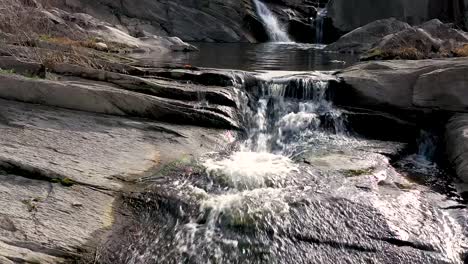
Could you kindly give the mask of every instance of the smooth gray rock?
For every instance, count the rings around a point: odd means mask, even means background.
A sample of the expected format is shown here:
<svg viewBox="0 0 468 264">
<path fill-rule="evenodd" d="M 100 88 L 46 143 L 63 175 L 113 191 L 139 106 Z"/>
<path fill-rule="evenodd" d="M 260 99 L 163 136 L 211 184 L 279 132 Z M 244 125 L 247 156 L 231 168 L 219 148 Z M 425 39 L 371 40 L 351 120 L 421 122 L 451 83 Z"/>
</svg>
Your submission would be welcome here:
<svg viewBox="0 0 468 264">
<path fill-rule="evenodd" d="M 410 28 L 410 25 L 404 22 L 402 22 L 394 18 L 389 18 L 375 21 L 363 26 L 356 29 L 343 36 L 336 42 L 327 46 L 325 50 L 331 51 L 351 53 L 361 53 L 369 50 L 385 36 L 391 34 Z"/>
<path fill-rule="evenodd" d="M 445 24 L 436 18 L 418 26 L 411 27 L 408 23 L 402 22 L 394 18 L 389 18 L 375 21 L 354 30 L 343 36 L 337 41 L 327 46 L 326 50 L 335 52 L 352 53 L 364 53 L 361 60 L 380 59 L 421 59 L 439 57 L 446 57 L 451 55 L 453 50 L 462 46 L 468 43 L 468 33 L 455 29 L 452 24 Z M 412 58 L 403 57 L 408 56 Z"/>
<path fill-rule="evenodd" d="M 456 65 L 432 71 L 421 75 L 416 82 L 414 86 L 413 99 L 414 106 L 436 109 L 440 109 L 452 111 L 468 112 L 468 62 L 464 65 Z"/>
<path fill-rule="evenodd" d="M 468 114 L 460 114 L 453 117 L 448 123 L 446 127 L 446 132 L 445 139 L 448 158 L 449 161 L 455 169 L 458 176 L 466 183 L 468 183 Z"/>
<path fill-rule="evenodd" d="M 0 263 L 69 263 L 85 255 L 93 255 L 111 227 L 119 224 L 116 219 L 123 217 L 117 203 L 119 193 L 131 183 L 144 176 L 151 175 L 163 166 L 187 157 L 211 151 L 223 149 L 228 142 L 224 131 L 186 126 L 157 123 L 149 121 L 82 112 L 4 100 L 0 100 L 0 190 Z"/>
<path fill-rule="evenodd" d="M 463 25 L 464 11 L 468 5 L 464 0 L 447 0 L 443 1 L 437 0 L 395 0 L 391 1 L 383 0 L 332 0 L 329 5 L 330 15 L 334 21 L 334 26 L 345 32 L 350 31 L 376 20 L 393 17 L 399 20 L 408 22 L 413 25 L 417 25 L 432 19 L 437 18 L 447 21 L 455 22 L 459 25 Z"/>
<path fill-rule="evenodd" d="M 255 40 L 250 33 L 244 26 L 244 18 L 253 10 L 251 1 L 225 0 L 195 1 L 180 0 L 172 1 L 149 1 L 145 0 L 129 1 L 116 1 L 110 0 L 98 1 L 79 1 L 75 0 L 59 3 L 57 7 L 69 10 L 77 10 L 80 12 L 86 13 L 110 23 L 117 24 L 126 29 L 131 35 L 144 37 L 153 35 L 166 36 L 174 36 L 179 37 L 185 41 L 236 42 L 242 41 L 246 42 Z"/>
<path fill-rule="evenodd" d="M 452 56 L 454 50 L 468 44 L 468 33 L 453 28 L 453 25 L 443 24 L 438 18 L 425 23 L 421 26 L 409 28 L 403 30 L 383 37 L 368 53 L 363 56 L 364 59 L 380 58 L 385 59 L 423 59 Z"/>
<path fill-rule="evenodd" d="M 360 63 L 337 73 L 338 77 L 342 79 L 343 83 L 335 92 L 335 98 L 338 104 L 382 110 L 388 109 L 401 110 L 415 110 L 419 109 L 438 110 L 448 110 L 467 111 L 464 99 L 453 99 L 464 94 L 468 85 L 465 75 L 459 76 L 468 65 L 468 60 L 461 58 L 454 59 L 425 60 L 415 61 L 384 61 Z M 433 80 L 435 84 L 427 84 Z"/>
<path fill-rule="evenodd" d="M 151 85 L 149 81 L 130 76 L 120 75 L 113 81 L 123 85 L 127 90 L 107 83 L 79 80 L 55 81 L 29 78 L 13 74 L 0 74 L 0 98 L 25 102 L 42 104 L 89 112 L 152 118 L 156 120 L 199 125 L 230 128 L 240 128 L 237 111 L 234 107 L 214 104 L 204 104 L 198 101 L 186 101 L 151 95 L 151 87 L 155 88 L 157 93 L 158 87 L 163 88 L 171 83 L 164 83 Z M 107 72 L 97 72 L 104 78 Z M 179 94 L 185 88 L 179 85 Z M 148 91 L 145 93 L 145 84 Z M 196 94 L 196 88 L 192 92 Z M 107 75 L 113 76 L 112 72 Z M 127 89 L 137 90 L 135 92 Z"/>
</svg>

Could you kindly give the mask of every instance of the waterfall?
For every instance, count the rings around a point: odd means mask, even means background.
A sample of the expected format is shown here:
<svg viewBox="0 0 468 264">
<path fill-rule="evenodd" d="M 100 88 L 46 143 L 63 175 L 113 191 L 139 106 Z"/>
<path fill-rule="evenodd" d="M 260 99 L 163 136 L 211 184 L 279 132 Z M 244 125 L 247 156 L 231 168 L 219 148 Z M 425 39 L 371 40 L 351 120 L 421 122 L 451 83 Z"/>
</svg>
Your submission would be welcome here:
<svg viewBox="0 0 468 264">
<path fill-rule="evenodd" d="M 262 20 L 266 27 L 268 35 L 271 41 L 276 42 L 292 42 L 287 33 L 284 29 L 284 27 L 278 20 L 274 15 L 268 8 L 266 5 L 258 0 L 253 0 L 255 4 L 258 15 Z"/>
<path fill-rule="evenodd" d="M 241 151 L 268 152 L 284 156 L 291 157 L 301 151 L 301 147 L 306 145 L 317 136 L 325 132 L 335 134 L 346 134 L 345 122 L 344 117 L 339 109 L 334 106 L 327 98 L 328 82 L 333 77 L 322 74 L 315 76 L 289 76 L 270 79 L 265 81 L 261 88 L 261 95 L 257 105 L 249 133 L 250 137 L 241 147 Z"/>
<path fill-rule="evenodd" d="M 326 7 L 324 8 L 319 8 L 317 12 L 317 15 L 315 21 L 316 39 L 315 37 L 316 44 L 322 44 L 323 42 L 323 34 L 324 20 L 328 13 L 328 11 Z"/>
</svg>

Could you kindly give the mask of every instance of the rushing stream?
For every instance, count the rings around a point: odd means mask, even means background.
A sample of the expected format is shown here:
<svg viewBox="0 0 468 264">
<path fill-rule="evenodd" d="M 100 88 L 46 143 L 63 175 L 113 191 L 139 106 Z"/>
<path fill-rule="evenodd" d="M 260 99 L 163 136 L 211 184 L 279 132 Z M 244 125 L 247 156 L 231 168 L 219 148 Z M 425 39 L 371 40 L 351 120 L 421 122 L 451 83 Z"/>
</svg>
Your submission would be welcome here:
<svg viewBox="0 0 468 264">
<path fill-rule="evenodd" d="M 155 263 L 422 263 L 462 263 L 462 255 L 466 246 L 466 218 L 457 211 L 458 202 L 427 186 L 418 184 L 406 177 L 413 172 L 392 164 L 390 157 L 396 157 L 404 146 L 400 143 L 367 140 L 354 136 L 347 130 L 345 113 L 328 100 L 328 81 L 334 77 L 322 72 L 310 72 L 306 74 L 275 77 L 261 75 L 258 87 L 253 87 L 255 100 L 245 110 L 247 133 L 229 148 L 215 153 L 208 153 L 200 159 L 185 161 L 144 180 L 148 192 L 130 199 L 136 221 L 123 229 L 117 243 L 111 245 L 104 263 L 150 264 Z"/>
</svg>

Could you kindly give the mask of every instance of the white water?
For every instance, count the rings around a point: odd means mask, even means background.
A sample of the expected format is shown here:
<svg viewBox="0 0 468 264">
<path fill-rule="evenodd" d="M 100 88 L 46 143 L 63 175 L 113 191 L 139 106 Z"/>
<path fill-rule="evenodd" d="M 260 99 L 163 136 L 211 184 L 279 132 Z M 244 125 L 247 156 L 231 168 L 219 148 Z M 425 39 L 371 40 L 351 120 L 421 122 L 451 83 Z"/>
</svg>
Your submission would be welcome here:
<svg viewBox="0 0 468 264">
<path fill-rule="evenodd" d="M 322 44 L 323 42 L 324 31 L 323 30 L 324 24 L 324 20 L 328 13 L 328 11 L 326 7 L 324 8 L 319 8 L 317 14 L 315 21 L 316 37 L 316 44 Z"/>
<path fill-rule="evenodd" d="M 359 233 L 371 229 L 367 226 L 378 226 L 377 230 L 390 230 L 403 240 L 424 239 L 431 243 L 438 244 L 438 232 L 445 243 L 438 251 L 453 259 L 452 263 L 457 263 L 461 245 L 456 243 L 465 237 L 460 225 L 447 215 L 439 224 L 430 221 L 436 212 L 420 201 L 421 195 L 417 188 L 399 193 L 396 188 L 382 187 L 383 193 L 369 190 L 361 192 L 356 190 L 357 184 L 366 183 L 391 182 L 401 176 L 391 166 L 387 158 L 374 153 L 366 157 L 356 156 L 350 159 L 345 152 L 363 147 L 354 144 L 352 139 L 341 138 L 345 128 L 340 110 L 327 100 L 326 92 L 328 81 L 331 77 L 326 74 L 306 73 L 284 76 L 270 73 L 264 75 L 257 102 L 252 102 L 252 112 L 247 116 L 251 121 L 247 139 L 239 146 L 239 150 L 229 155 L 225 153 L 211 153 L 201 162 L 207 174 L 184 175 L 180 178 L 172 179 L 173 175 L 168 176 L 170 184 L 160 185 L 162 195 L 177 193 L 175 198 L 181 200 L 180 206 L 164 205 L 177 212 L 168 213 L 163 211 L 160 229 L 170 228 L 169 234 L 154 229 L 143 252 L 134 251 L 135 259 L 121 263 L 252 263 L 338 263 L 331 257 L 322 257 L 321 252 L 337 252 L 326 248 L 327 240 L 339 243 L 344 240 L 356 240 L 364 245 L 375 243 Z M 326 148 L 326 155 L 321 158 L 321 151 L 314 153 L 314 162 L 307 166 L 293 160 L 302 146 L 319 147 L 322 142 Z M 301 250 L 306 243 L 299 242 L 293 234 L 307 234 L 326 246 L 316 249 L 314 242 L 305 250 L 318 253 L 309 255 Z M 373 168 L 369 175 L 341 178 L 341 171 L 357 171 L 361 168 Z M 433 153 L 429 138 L 423 135 L 418 153 L 425 155 Z M 257 261 L 258 252 L 266 252 L 272 256 L 268 261 Z M 363 212 L 370 204 L 380 212 L 374 219 L 374 211 Z M 340 144 L 339 153 L 333 147 L 335 138 Z M 170 214 L 176 214 L 178 218 L 173 227 Z M 194 212 L 184 204 L 193 203 Z M 379 220 L 380 215 L 384 215 L 387 222 Z M 364 263 L 364 261 L 347 261 L 351 263 Z M 417 235 L 422 226 L 421 235 Z"/>
<path fill-rule="evenodd" d="M 267 32 L 272 42 L 283 42 L 288 43 L 292 41 L 286 32 L 283 26 L 265 4 L 258 0 L 254 0 L 257 12 L 259 16 L 262 20 L 267 28 Z"/>
<path fill-rule="evenodd" d="M 325 99 L 329 76 L 317 73 L 313 75 L 277 77 L 265 80 L 261 88 L 261 96 L 252 114 L 252 120 L 250 126 L 249 137 L 240 145 L 239 151 L 224 159 L 207 159 L 203 164 L 210 176 L 220 178 L 226 183 L 237 190 L 261 188 L 269 187 L 267 183 L 273 183 L 281 186 L 281 181 L 297 171 L 297 167 L 291 158 L 299 152 L 301 148 L 314 141 L 324 133 L 327 125 L 333 134 L 345 132 L 341 112 Z"/>
</svg>

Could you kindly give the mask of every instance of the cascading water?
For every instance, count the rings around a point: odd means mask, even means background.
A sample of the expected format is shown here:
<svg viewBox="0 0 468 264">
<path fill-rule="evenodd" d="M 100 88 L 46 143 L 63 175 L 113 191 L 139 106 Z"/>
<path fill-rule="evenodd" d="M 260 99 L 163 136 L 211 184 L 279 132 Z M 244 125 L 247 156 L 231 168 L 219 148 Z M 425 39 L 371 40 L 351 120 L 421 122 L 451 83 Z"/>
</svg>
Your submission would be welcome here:
<svg viewBox="0 0 468 264">
<path fill-rule="evenodd" d="M 322 74 L 312 76 L 294 76 L 274 78 L 263 83 L 257 109 L 251 127 L 249 139 L 240 148 L 245 151 L 268 152 L 286 156 L 293 156 L 300 151 L 299 148 L 306 146 L 308 142 L 316 136 L 324 131 L 341 134 L 346 132 L 341 112 L 326 98 L 326 94 L 328 86 L 328 80 L 333 77 Z"/>
<path fill-rule="evenodd" d="M 387 147 L 347 136 L 344 114 L 327 99 L 328 82 L 335 78 L 322 72 L 282 77 L 264 77 L 251 89 L 250 106 L 245 112 L 245 119 L 248 124 L 247 137 L 231 151 L 208 154 L 200 160 L 153 178 L 145 184 L 153 184 L 151 191 L 134 201 L 138 224 L 122 231 L 128 233 L 126 240 L 119 240 L 121 247 L 110 249 L 110 256 L 101 263 L 145 264 L 168 263 L 266 263 L 291 264 L 314 263 L 459 263 L 457 258 L 463 247 L 462 241 L 465 234 L 458 223 L 443 213 L 425 204 L 424 190 L 399 191 L 397 187 L 390 186 L 393 180 L 405 189 L 409 184 L 390 166 L 388 158 L 377 153 Z M 362 150 L 371 147 L 371 151 Z M 431 237 L 426 234 L 438 234 Z M 241 81 L 239 85 L 247 85 Z"/>
<path fill-rule="evenodd" d="M 328 11 L 326 7 L 322 8 L 318 8 L 317 14 L 316 16 L 315 23 L 316 37 L 315 35 L 316 44 L 321 44 L 323 43 L 324 31 L 324 20 L 326 17 L 328 13 Z"/>
<path fill-rule="evenodd" d="M 259 0 L 252 0 L 254 1 L 258 16 L 262 19 L 263 22 L 266 27 L 267 31 L 269 37 L 272 42 L 292 42 L 290 38 L 284 28 L 275 16 L 269 9 L 266 5 Z"/>
</svg>

